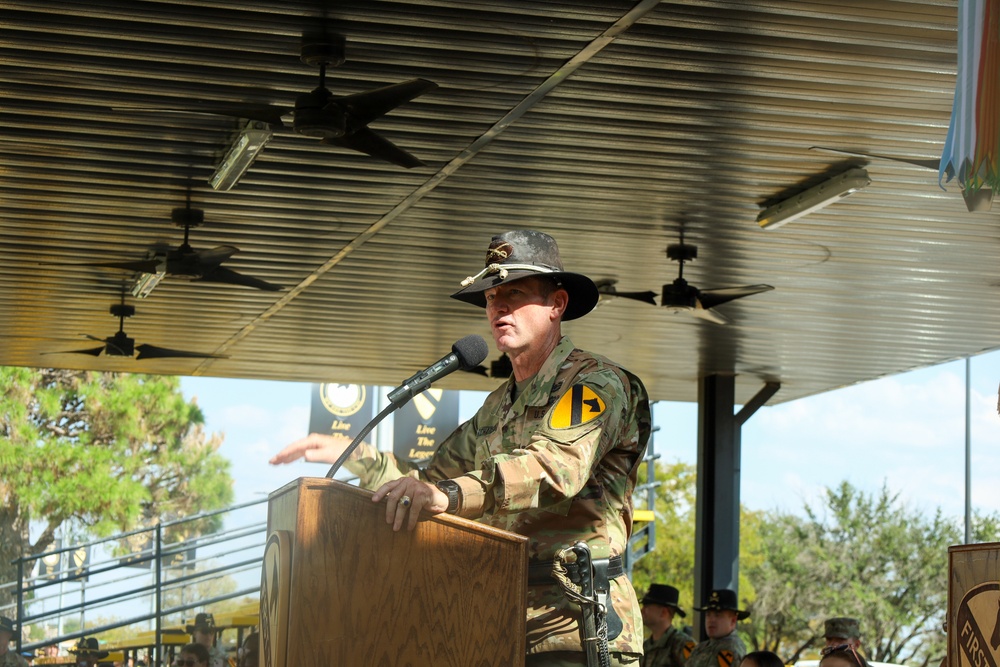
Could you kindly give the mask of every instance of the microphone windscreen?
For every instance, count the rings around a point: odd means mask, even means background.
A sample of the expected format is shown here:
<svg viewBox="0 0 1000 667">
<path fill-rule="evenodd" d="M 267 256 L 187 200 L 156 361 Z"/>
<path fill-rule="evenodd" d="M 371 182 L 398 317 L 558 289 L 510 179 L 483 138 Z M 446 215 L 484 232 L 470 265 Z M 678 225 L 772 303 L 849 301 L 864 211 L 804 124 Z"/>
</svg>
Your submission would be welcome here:
<svg viewBox="0 0 1000 667">
<path fill-rule="evenodd" d="M 476 335 L 469 335 L 455 342 L 452 347 L 452 351 L 459 360 L 461 370 L 470 370 L 483 362 L 486 358 L 489 352 L 487 344 L 482 336 Z"/>
</svg>

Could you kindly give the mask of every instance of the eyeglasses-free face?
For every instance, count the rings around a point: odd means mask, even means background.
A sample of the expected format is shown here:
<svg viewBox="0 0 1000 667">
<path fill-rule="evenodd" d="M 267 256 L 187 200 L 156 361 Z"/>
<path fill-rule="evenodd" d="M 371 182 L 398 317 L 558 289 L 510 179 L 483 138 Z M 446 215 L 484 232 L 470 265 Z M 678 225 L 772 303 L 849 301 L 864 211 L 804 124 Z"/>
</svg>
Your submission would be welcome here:
<svg viewBox="0 0 1000 667">
<path fill-rule="evenodd" d="M 848 654 L 853 657 L 853 663 L 859 667 L 865 667 L 866 663 L 857 653 L 852 645 L 847 643 L 834 646 L 827 646 L 820 651 L 821 657 L 824 658 L 835 653 L 843 653 Z M 850 661 L 850 659 L 846 654 L 844 658 Z"/>
</svg>

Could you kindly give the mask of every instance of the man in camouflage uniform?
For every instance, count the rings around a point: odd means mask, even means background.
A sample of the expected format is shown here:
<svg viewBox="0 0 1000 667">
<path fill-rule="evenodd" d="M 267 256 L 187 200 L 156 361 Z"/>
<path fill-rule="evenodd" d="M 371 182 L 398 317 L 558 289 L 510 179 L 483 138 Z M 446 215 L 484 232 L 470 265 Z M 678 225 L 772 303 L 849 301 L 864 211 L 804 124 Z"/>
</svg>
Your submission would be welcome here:
<svg viewBox="0 0 1000 667">
<path fill-rule="evenodd" d="M 737 622 L 749 617 L 750 613 L 744 610 L 739 610 L 735 592 L 728 589 L 712 590 L 706 603 L 700 608 L 694 608 L 704 613 L 704 624 L 708 639 L 698 643 L 686 663 L 686 667 L 737 667 L 747 652 L 746 646 L 736 633 Z"/>
<path fill-rule="evenodd" d="M 228 660 L 225 650 L 217 646 L 216 639 L 218 629 L 214 621 L 214 616 L 209 613 L 197 613 L 194 624 L 186 626 L 186 630 L 191 636 L 193 642 L 200 644 L 207 649 L 209 656 L 208 667 L 228 667 Z"/>
<path fill-rule="evenodd" d="M 554 239 L 536 231 L 514 231 L 493 237 L 482 272 L 465 280 L 454 298 L 485 308 L 497 348 L 511 359 L 514 376 L 489 395 L 477 414 L 448 437 L 423 470 L 364 443 L 345 464 L 367 488 L 377 488 L 373 501 L 387 500 L 387 520 L 396 530 L 415 527 L 420 513 L 450 513 L 528 536 L 530 561 L 527 618 L 527 666 L 588 665 L 579 627 L 581 606 L 569 600 L 551 575 L 552 560 L 564 549 L 584 540 L 593 550 L 595 558 L 611 554 L 608 648 L 613 665 L 637 665 L 642 650 L 641 617 L 637 597 L 620 564 L 632 527 L 632 494 L 651 429 L 647 392 L 638 378 L 607 359 L 581 350 L 561 334 L 561 322 L 586 315 L 600 298 L 594 282 L 584 275 L 564 271 Z M 334 462 L 349 444 L 346 437 L 313 434 L 284 448 L 271 462 L 285 463 L 303 456 L 308 460 Z"/>
<path fill-rule="evenodd" d="M 695 643 L 690 636 L 672 625 L 675 614 L 684 619 L 686 613 L 679 605 L 679 591 L 675 587 L 662 584 L 652 584 L 641 602 L 641 611 L 644 625 L 650 629 L 650 636 L 644 642 L 644 655 L 641 663 L 642 667 L 682 667 L 695 647 Z"/>
<path fill-rule="evenodd" d="M 100 649 L 99 641 L 94 637 L 88 638 L 80 638 L 76 646 L 68 650 L 76 656 L 76 663 L 77 667 L 95 667 L 98 663 L 109 655 L 109 652 Z"/>
<path fill-rule="evenodd" d="M 15 652 L 10 650 L 9 646 L 16 633 L 14 621 L 8 617 L 0 616 L 0 667 L 28 667 L 27 661 Z"/>
</svg>

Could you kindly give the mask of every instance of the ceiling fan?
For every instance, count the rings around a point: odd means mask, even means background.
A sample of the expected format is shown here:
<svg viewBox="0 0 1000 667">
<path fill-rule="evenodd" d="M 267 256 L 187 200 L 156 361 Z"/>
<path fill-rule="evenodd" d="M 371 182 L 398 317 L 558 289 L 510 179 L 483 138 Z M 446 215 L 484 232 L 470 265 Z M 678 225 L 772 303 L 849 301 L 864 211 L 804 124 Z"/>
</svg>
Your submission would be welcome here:
<svg viewBox="0 0 1000 667">
<path fill-rule="evenodd" d="M 229 358 L 223 356 L 211 354 L 171 349 L 145 344 L 135 345 L 135 341 L 124 332 L 123 327 L 124 319 L 133 316 L 135 312 L 135 307 L 124 303 L 124 292 L 120 303 L 112 305 L 109 310 L 111 314 L 119 319 L 119 329 L 114 335 L 104 338 L 83 334 L 86 338 L 105 343 L 99 347 L 80 350 L 73 350 L 45 353 L 46 354 L 84 354 L 97 357 L 103 354 L 110 357 L 133 357 L 138 360 L 162 358 Z"/>
<path fill-rule="evenodd" d="M 437 87 L 435 83 L 419 78 L 351 95 L 335 96 L 326 87 L 326 68 L 340 66 L 345 60 L 345 37 L 336 33 L 306 34 L 302 38 L 301 61 L 319 68 L 319 85 L 313 90 L 298 96 L 293 106 L 203 103 L 191 99 L 190 105 L 180 108 L 116 107 L 116 110 L 185 112 L 227 116 L 265 123 L 275 130 L 288 128 L 282 117 L 292 114 L 292 130 L 299 134 L 320 139 L 320 143 L 352 149 L 406 168 L 424 166 L 423 162 L 367 127 L 373 121 L 399 106 Z"/>
<path fill-rule="evenodd" d="M 679 262 L 679 275 L 673 282 L 662 286 L 661 305 L 674 313 L 688 313 L 698 318 L 719 324 L 728 324 L 729 318 L 711 309 L 730 301 L 773 289 L 773 286 L 763 284 L 701 290 L 683 279 L 683 263 L 697 258 L 697 245 L 684 244 L 682 239 L 681 243 L 669 245 L 666 253 L 669 259 Z M 655 291 L 638 292 L 620 292 L 614 287 L 617 281 L 610 279 L 596 282 L 601 296 L 627 298 L 655 305 Z"/>
<path fill-rule="evenodd" d="M 282 287 L 257 278 L 238 273 L 220 265 L 240 250 L 236 246 L 226 245 L 207 250 L 196 250 L 189 243 L 189 230 L 202 224 L 204 220 L 204 211 L 190 206 L 189 201 L 186 207 L 173 208 L 171 217 L 176 226 L 184 228 L 184 240 L 178 248 L 162 251 L 152 251 L 143 259 L 133 261 L 78 263 L 73 266 L 89 266 L 118 269 L 134 272 L 139 274 L 133 294 L 140 298 L 149 295 L 151 280 L 143 276 L 166 276 L 193 281 L 239 285 L 269 291 L 280 291 Z"/>
</svg>

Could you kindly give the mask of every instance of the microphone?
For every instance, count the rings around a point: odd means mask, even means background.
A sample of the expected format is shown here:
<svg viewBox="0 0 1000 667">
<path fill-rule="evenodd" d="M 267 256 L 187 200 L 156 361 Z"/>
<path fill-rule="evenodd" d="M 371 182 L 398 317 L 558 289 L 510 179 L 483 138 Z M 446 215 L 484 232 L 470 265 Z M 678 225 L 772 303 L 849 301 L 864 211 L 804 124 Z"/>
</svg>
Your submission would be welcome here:
<svg viewBox="0 0 1000 667">
<path fill-rule="evenodd" d="M 388 399 L 396 408 L 400 407 L 416 395 L 428 388 L 432 383 L 456 370 L 471 370 L 483 362 L 488 354 L 488 347 L 484 339 L 478 335 L 469 335 L 455 342 L 452 347 L 452 352 L 430 366 L 409 378 L 388 394 Z"/>
</svg>

